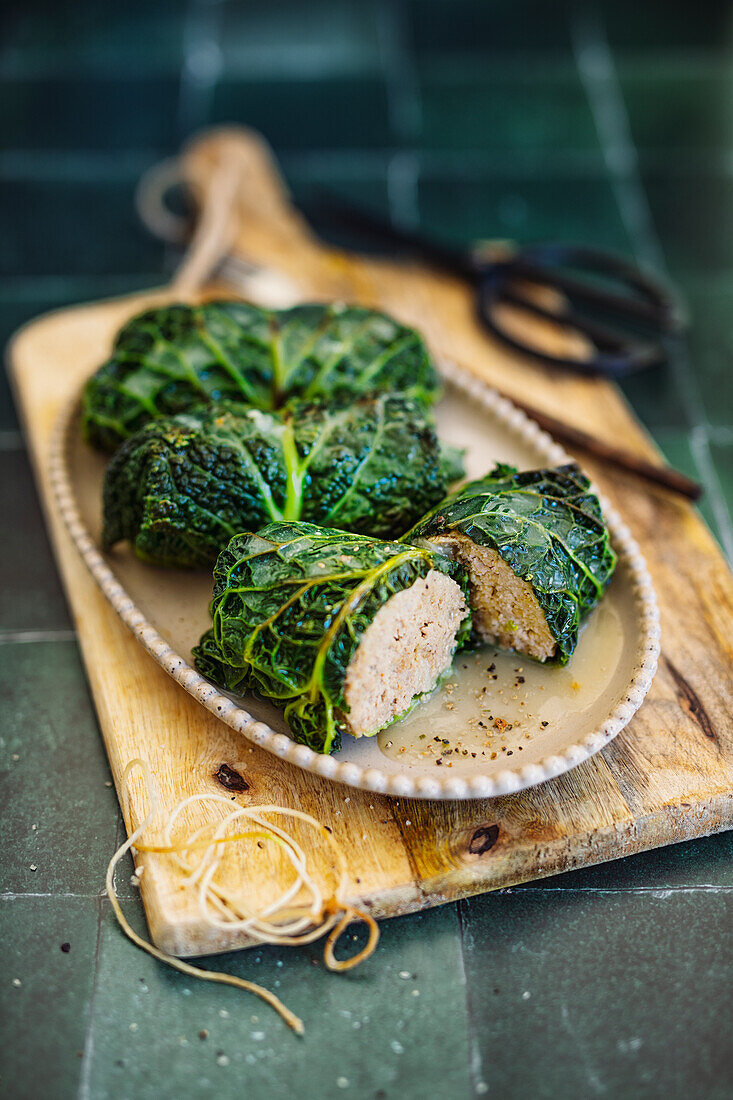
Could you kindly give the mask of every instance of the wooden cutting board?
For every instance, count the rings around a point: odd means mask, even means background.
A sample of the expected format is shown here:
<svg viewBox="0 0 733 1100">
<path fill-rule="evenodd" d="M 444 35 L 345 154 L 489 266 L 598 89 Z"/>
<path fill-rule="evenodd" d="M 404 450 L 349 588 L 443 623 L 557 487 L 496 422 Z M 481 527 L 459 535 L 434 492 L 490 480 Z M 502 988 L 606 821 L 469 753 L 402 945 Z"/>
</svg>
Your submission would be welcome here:
<svg viewBox="0 0 733 1100">
<path fill-rule="evenodd" d="M 47 470 L 50 437 L 60 412 L 106 353 L 118 325 L 166 291 L 66 309 L 41 318 L 18 332 L 10 348 L 10 361 L 44 507 L 79 638 L 118 792 L 125 763 L 140 755 L 149 762 L 166 808 L 194 791 L 223 791 L 215 775 L 222 763 L 245 775 L 249 789 L 230 796 L 243 803 L 278 802 L 305 809 L 330 827 L 347 855 L 352 898 L 379 917 L 401 914 L 458 898 L 729 828 L 733 822 L 733 587 L 728 569 L 712 537 L 691 506 L 578 456 L 631 528 L 647 560 L 659 596 L 663 655 L 650 695 L 630 725 L 600 754 L 560 778 L 523 793 L 481 802 L 398 801 L 341 787 L 309 775 L 250 745 L 197 704 L 157 666 L 118 619 L 85 568 L 57 514 Z M 247 294 L 277 306 L 298 299 L 344 299 L 383 309 L 420 328 L 436 352 L 451 357 L 491 383 L 593 433 L 655 458 L 656 449 L 613 385 L 538 368 L 490 342 L 474 321 L 471 294 L 455 280 L 415 266 L 363 259 L 327 247 L 315 239 L 293 209 L 265 147 L 252 134 L 228 130 L 202 136 L 181 158 L 185 177 L 202 203 L 210 192 L 217 165 L 234 157 L 240 166 L 235 249 Z M 167 860 L 143 856 L 142 895 L 153 940 L 173 953 L 194 955 L 248 945 L 245 937 L 214 931 L 201 922 L 194 901 Z M 128 830 L 138 824 L 148 809 L 142 784 L 135 782 L 126 814 Z M 251 884 L 254 901 L 273 884 Z M 242 872 L 235 859 L 230 874 Z"/>
</svg>

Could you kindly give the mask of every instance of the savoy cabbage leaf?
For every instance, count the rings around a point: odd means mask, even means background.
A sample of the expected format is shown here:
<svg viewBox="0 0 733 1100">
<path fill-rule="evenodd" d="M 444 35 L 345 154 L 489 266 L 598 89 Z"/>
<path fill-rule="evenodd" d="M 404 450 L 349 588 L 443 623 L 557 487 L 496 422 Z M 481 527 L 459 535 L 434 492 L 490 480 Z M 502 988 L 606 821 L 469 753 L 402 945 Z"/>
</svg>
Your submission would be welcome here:
<svg viewBox="0 0 733 1100">
<path fill-rule="evenodd" d="M 280 408 L 294 398 L 345 401 L 368 393 L 392 391 L 431 403 L 439 397 L 439 380 L 421 336 L 384 314 L 361 307 L 332 304 L 308 304 L 284 310 L 267 310 L 239 300 L 222 300 L 195 306 L 177 304 L 149 310 L 128 322 L 117 335 L 111 356 L 86 383 L 82 401 L 82 428 L 87 439 L 101 449 L 112 450 L 151 419 L 187 411 L 194 405 L 223 400 L 238 401 L 266 411 Z"/>
<path fill-rule="evenodd" d="M 127 440 L 113 456 L 105 476 L 103 545 L 108 549 L 123 538 L 131 542 L 139 558 L 164 565 L 201 566 L 213 563 L 218 553 L 237 532 L 254 531 L 270 521 L 301 519 L 383 538 L 396 538 L 444 495 L 450 483 L 463 473 L 455 452 L 442 453 L 429 413 L 419 401 L 398 395 L 381 395 L 338 407 L 299 401 L 276 413 L 225 403 L 199 407 L 178 416 L 153 421 Z"/>
<path fill-rule="evenodd" d="M 235 693 L 252 692 L 282 708 L 295 740 L 323 754 L 338 750 L 347 712 L 344 690 L 346 671 L 363 635 L 384 603 L 435 568 L 463 583 L 461 570 L 446 558 L 427 548 L 383 541 L 308 524 L 279 522 L 267 525 L 257 534 L 238 534 L 220 555 L 214 573 L 214 593 L 211 608 L 213 625 L 193 651 L 196 668 L 218 684 Z M 469 629 L 465 620 L 457 639 L 458 646 L 464 643 Z"/>
<path fill-rule="evenodd" d="M 557 646 L 555 661 L 564 665 L 576 647 L 581 618 L 597 604 L 609 583 L 617 561 L 596 495 L 590 490 L 590 481 L 574 462 L 561 467 L 518 472 L 511 466 L 499 465 L 487 476 L 468 483 L 432 509 L 403 539 L 409 543 L 457 531 L 477 544 L 492 547 L 519 577 L 531 584 Z"/>
</svg>

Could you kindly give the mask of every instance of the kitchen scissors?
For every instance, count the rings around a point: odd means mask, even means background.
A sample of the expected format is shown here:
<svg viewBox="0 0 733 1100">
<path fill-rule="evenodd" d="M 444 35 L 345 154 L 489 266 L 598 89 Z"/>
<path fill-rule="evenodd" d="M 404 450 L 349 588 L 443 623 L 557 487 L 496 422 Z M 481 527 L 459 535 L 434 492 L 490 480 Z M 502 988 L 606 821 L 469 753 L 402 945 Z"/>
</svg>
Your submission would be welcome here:
<svg viewBox="0 0 733 1100">
<path fill-rule="evenodd" d="M 340 198 L 330 197 L 317 204 L 317 212 L 328 221 L 416 254 L 436 267 L 464 279 L 475 287 L 476 312 L 483 327 L 502 343 L 549 366 L 563 368 L 582 375 L 598 375 L 618 379 L 661 363 L 666 359 L 665 338 L 682 332 L 686 326 L 685 312 L 672 290 L 615 252 L 560 242 L 521 245 L 507 241 L 479 241 L 466 250 L 456 249 L 409 230 L 397 228 L 367 210 L 344 203 Z M 578 336 L 578 354 L 555 354 L 523 336 L 516 314 L 536 318 Z"/>
</svg>

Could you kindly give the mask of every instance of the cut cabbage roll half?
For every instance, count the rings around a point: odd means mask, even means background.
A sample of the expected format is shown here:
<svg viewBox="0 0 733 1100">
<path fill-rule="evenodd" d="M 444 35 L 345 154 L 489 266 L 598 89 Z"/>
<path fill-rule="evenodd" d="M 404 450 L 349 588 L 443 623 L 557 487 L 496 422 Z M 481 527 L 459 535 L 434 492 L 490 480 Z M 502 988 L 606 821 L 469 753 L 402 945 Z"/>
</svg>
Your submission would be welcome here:
<svg viewBox="0 0 733 1100">
<path fill-rule="evenodd" d="M 465 567 L 468 575 L 474 633 L 482 641 L 513 650 L 543 662 L 566 663 L 574 651 L 582 618 L 602 599 L 617 562 L 597 496 L 590 490 L 590 481 L 573 462 L 562 467 L 518 472 L 514 467 L 499 465 L 486 477 L 470 482 L 437 506 L 404 537 L 404 541 L 433 548 Z"/>
<path fill-rule="evenodd" d="M 282 708 L 295 740 L 322 754 L 339 749 L 342 735 L 371 736 L 404 714 L 423 696 L 432 691 L 451 663 L 454 652 L 467 641 L 470 631 L 466 584 L 462 568 L 435 549 L 379 540 L 304 523 L 277 522 L 264 527 L 258 534 L 237 535 L 220 555 L 214 572 L 213 625 L 194 650 L 195 667 L 219 685 L 236 693 L 252 692 Z"/>
</svg>

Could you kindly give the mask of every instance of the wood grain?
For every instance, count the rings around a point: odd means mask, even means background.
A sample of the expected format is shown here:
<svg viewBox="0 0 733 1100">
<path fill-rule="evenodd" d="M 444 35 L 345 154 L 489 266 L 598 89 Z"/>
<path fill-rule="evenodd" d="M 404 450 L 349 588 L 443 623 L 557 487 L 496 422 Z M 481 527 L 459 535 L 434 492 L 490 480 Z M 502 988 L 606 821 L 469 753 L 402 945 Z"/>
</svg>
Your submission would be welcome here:
<svg viewBox="0 0 733 1100">
<path fill-rule="evenodd" d="M 600 754 L 570 772 L 533 790 L 482 802 L 438 803 L 389 799 L 336 786 L 294 768 L 247 743 L 200 707 L 154 663 L 123 626 L 89 575 L 56 513 L 47 471 L 48 442 L 60 411 L 108 350 L 111 334 L 129 316 L 167 295 L 164 291 L 64 310 L 36 321 L 16 335 L 10 350 L 11 367 L 55 551 L 72 610 L 117 789 L 127 761 L 139 755 L 148 761 L 160 787 L 163 810 L 194 791 L 225 792 L 215 774 L 224 763 L 243 776 L 249 788 L 228 794 L 235 803 L 280 802 L 306 810 L 330 826 L 348 856 L 351 897 L 381 918 L 729 828 L 733 822 L 733 701 L 732 697 L 733 589 L 730 573 L 710 533 L 689 505 L 641 487 L 635 479 L 587 462 L 588 470 L 621 513 L 644 552 L 658 592 L 662 621 L 662 660 L 650 695 L 630 725 Z M 291 207 L 265 148 L 252 136 L 225 131 L 201 139 L 185 153 L 185 173 L 201 197 L 221 157 L 238 157 L 242 166 L 237 252 L 252 265 L 279 273 L 272 285 L 295 297 L 341 298 L 383 308 L 425 331 L 434 348 L 501 388 L 643 456 L 656 457 L 657 451 L 614 387 L 605 382 L 548 372 L 491 343 L 474 322 L 470 297 L 458 282 L 418 267 L 357 258 L 320 245 Z M 153 940 L 171 952 L 192 955 L 246 946 L 247 940 L 203 927 L 193 900 L 166 858 L 143 857 L 142 895 Z M 148 811 L 142 783 L 134 781 L 126 814 L 127 829 L 136 826 Z M 255 898 L 267 897 L 282 870 L 276 861 L 250 885 Z M 233 880 L 249 869 L 233 854 L 226 865 Z M 202 819 L 192 810 L 188 820 L 194 826 Z"/>
</svg>

